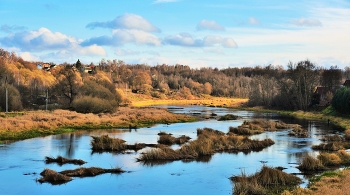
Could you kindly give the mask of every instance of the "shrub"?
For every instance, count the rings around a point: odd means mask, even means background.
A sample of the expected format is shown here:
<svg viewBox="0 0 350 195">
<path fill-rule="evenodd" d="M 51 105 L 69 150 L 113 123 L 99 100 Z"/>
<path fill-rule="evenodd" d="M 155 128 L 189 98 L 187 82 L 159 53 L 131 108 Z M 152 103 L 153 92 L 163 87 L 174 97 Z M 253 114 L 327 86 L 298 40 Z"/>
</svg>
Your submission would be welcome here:
<svg viewBox="0 0 350 195">
<path fill-rule="evenodd" d="M 77 98 L 72 102 L 71 107 L 76 111 L 82 113 L 102 113 L 113 112 L 117 109 L 118 105 L 118 104 L 115 100 L 111 100 L 103 99 L 95 97 L 89 96 L 82 96 Z"/>
<path fill-rule="evenodd" d="M 334 96 L 331 103 L 333 108 L 338 112 L 344 114 L 350 114 L 350 88 L 344 87 L 338 90 L 337 91 Z"/>
</svg>

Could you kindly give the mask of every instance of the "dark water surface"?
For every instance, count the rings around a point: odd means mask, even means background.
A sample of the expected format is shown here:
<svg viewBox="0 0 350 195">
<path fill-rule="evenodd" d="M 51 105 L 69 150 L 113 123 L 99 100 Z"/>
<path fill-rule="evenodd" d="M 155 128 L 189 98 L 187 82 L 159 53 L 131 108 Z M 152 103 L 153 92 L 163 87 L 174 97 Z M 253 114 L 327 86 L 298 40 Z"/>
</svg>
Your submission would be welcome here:
<svg viewBox="0 0 350 195">
<path fill-rule="evenodd" d="M 228 178 L 233 175 L 238 175 L 243 171 L 248 174 L 254 173 L 260 169 L 263 161 L 267 166 L 281 166 L 287 168 L 283 171 L 290 173 L 301 173 L 295 168 L 302 157 L 307 154 L 315 155 L 318 153 L 310 149 L 312 145 L 321 143 L 320 139 L 323 135 L 331 133 L 339 133 L 335 127 L 319 121 L 298 120 L 279 116 L 275 114 L 259 113 L 231 109 L 194 106 L 187 107 L 171 107 L 170 112 L 203 115 L 214 113 L 221 115 L 229 113 L 240 116 L 240 120 L 230 121 L 219 121 L 212 119 L 190 123 L 166 124 L 161 124 L 148 128 L 142 128 L 135 130 L 122 130 L 118 129 L 108 130 L 82 131 L 70 134 L 57 135 L 25 140 L 9 144 L 0 145 L 0 194 L 120 194 L 216 194 L 232 194 L 232 184 Z M 143 150 L 122 154 L 105 152 L 101 153 L 92 153 L 90 142 L 92 135 L 97 136 L 107 134 L 111 137 L 116 137 L 126 140 L 128 144 L 141 143 L 157 143 L 158 135 L 160 131 L 171 133 L 176 137 L 182 135 L 187 135 L 196 140 L 196 129 L 207 127 L 222 131 L 227 132 L 230 126 L 240 126 L 244 120 L 249 120 L 255 118 L 281 120 L 288 123 L 297 123 L 310 130 L 311 138 L 297 138 L 288 136 L 288 130 L 276 132 L 269 132 L 251 137 L 257 139 L 271 138 L 275 144 L 259 152 L 219 153 L 207 158 L 189 162 L 177 161 L 159 164 L 155 163 L 145 165 L 135 161 Z M 78 168 L 80 166 L 68 164 L 60 166 L 56 164 L 44 164 L 45 156 L 55 157 L 59 155 L 68 158 L 81 159 L 87 162 L 83 167 L 92 167 L 111 168 L 120 167 L 128 172 L 119 175 L 111 174 L 100 175 L 95 177 L 75 178 L 70 182 L 60 185 L 54 185 L 36 182 L 40 177 L 39 173 L 47 168 L 59 171 Z M 299 176 L 307 181 L 304 177 Z"/>
</svg>

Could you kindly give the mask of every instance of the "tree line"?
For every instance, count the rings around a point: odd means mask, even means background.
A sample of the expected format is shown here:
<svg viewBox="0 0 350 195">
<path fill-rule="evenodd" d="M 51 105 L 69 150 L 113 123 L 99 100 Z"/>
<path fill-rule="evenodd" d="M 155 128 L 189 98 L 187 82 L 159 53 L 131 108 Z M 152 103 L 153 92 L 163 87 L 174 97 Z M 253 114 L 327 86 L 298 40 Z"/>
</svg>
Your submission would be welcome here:
<svg viewBox="0 0 350 195">
<path fill-rule="evenodd" d="M 249 98 L 248 105 L 253 106 L 263 106 L 267 108 L 273 108 L 293 110 L 307 110 L 318 104 L 320 100 L 320 94 L 314 94 L 317 86 L 323 86 L 323 98 L 332 103 L 333 97 L 344 81 L 350 78 L 350 66 L 341 69 L 336 66 L 324 68 L 308 60 L 288 63 L 285 68 L 281 65 L 272 65 L 237 68 L 227 68 L 221 69 L 209 67 L 194 69 L 187 65 L 169 65 L 165 64 L 152 66 L 144 64 L 127 64 L 121 60 L 107 60 L 103 59 L 97 64 L 83 64 L 79 59 L 74 64 L 65 63 L 54 66 L 54 63 L 32 62 L 25 61 L 14 53 L 8 52 L 0 48 L 0 94 L 4 94 L 6 83 L 9 93 L 9 104 L 10 110 L 37 109 L 49 98 L 50 103 L 55 102 L 61 108 L 76 110 L 80 112 L 112 112 L 124 101 L 117 89 L 144 94 L 163 99 L 169 98 L 182 99 L 188 99 L 199 98 L 206 95 L 222 97 Z M 45 70 L 38 68 L 38 64 L 50 64 L 51 70 Z M 4 95 L 0 95 L 0 108 L 5 109 Z"/>
</svg>

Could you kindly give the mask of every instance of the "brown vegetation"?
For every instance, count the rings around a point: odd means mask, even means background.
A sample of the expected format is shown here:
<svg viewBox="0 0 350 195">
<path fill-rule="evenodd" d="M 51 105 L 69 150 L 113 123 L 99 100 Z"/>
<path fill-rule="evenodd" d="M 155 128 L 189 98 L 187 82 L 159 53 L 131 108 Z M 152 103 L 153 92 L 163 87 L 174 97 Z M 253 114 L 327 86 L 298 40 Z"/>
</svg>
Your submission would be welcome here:
<svg viewBox="0 0 350 195">
<path fill-rule="evenodd" d="M 92 167 L 88 168 L 81 167 L 73 170 L 66 170 L 59 172 L 53 171 L 55 170 L 46 169 L 39 174 L 43 177 L 37 180 L 41 183 L 47 182 L 53 184 L 62 184 L 68 182 L 72 180 L 72 177 L 89 177 L 98 175 L 106 173 L 110 173 L 119 174 L 125 172 L 125 171 L 120 168 L 109 169 L 105 169 L 96 167 Z"/>
<path fill-rule="evenodd" d="M 46 156 L 45 158 L 45 162 L 48 163 L 58 163 L 59 165 L 68 164 L 66 163 L 70 164 L 81 165 L 86 163 L 86 162 L 80 159 L 68 159 L 61 156 L 56 157 L 58 158 L 50 157 Z"/>
<path fill-rule="evenodd" d="M 234 194 L 278 194 L 282 192 L 286 189 L 293 189 L 301 183 L 301 179 L 295 175 L 285 173 L 278 169 L 265 166 L 263 166 L 260 171 L 252 175 L 248 176 L 244 173 L 241 174 L 241 176 L 233 176 L 230 178 L 234 183 L 233 195 Z"/>
<path fill-rule="evenodd" d="M 58 133 L 67 128 L 80 129 L 115 128 L 127 128 L 131 125 L 144 126 L 159 123 L 178 122 L 191 121 L 195 120 L 193 117 L 179 114 L 172 114 L 165 109 L 155 108 L 134 108 L 120 107 L 115 113 L 91 114 L 93 113 L 86 114 L 78 113 L 73 111 L 61 110 L 55 110 L 51 112 L 39 111 L 33 111 L 25 112 L 21 115 L 17 115 L 13 117 L 0 117 L 0 140 L 17 140 Z"/>
<path fill-rule="evenodd" d="M 161 134 L 158 140 L 158 143 L 161 144 L 169 145 L 178 144 L 180 145 L 185 143 L 189 141 L 191 138 L 188 136 L 184 135 L 177 137 L 177 138 L 171 135 L 167 134 L 163 134 L 162 136 Z"/>
<path fill-rule="evenodd" d="M 201 156 L 210 155 L 214 154 L 215 152 L 224 151 L 234 150 L 239 151 L 252 150 L 256 150 L 264 148 L 274 144 L 274 143 L 271 139 L 267 139 L 260 141 L 256 140 L 252 140 L 246 137 L 242 136 L 235 135 L 231 133 L 226 134 L 220 131 L 207 128 L 202 129 L 197 129 L 197 140 L 190 141 L 189 143 L 182 145 L 180 149 L 174 150 L 170 148 L 157 148 L 149 149 L 138 158 L 138 161 L 161 160 L 170 160 L 191 159 L 195 159 Z"/>
<path fill-rule="evenodd" d="M 230 127 L 229 132 L 240 135 L 251 135 L 263 133 L 265 131 L 276 131 L 281 129 L 285 129 L 294 128 L 298 125 L 292 124 L 286 124 L 280 121 L 267 121 L 259 119 L 254 119 L 256 120 L 248 121 L 244 121 L 242 125 L 237 127 Z"/>
<path fill-rule="evenodd" d="M 331 167 L 343 165 L 349 165 L 350 163 L 350 154 L 348 153 L 344 150 L 340 150 L 334 153 L 323 152 L 318 155 L 317 158 L 308 155 L 304 157 L 300 164 L 297 168 L 302 171 L 309 172 L 318 171 L 322 171 L 326 170 Z"/>
</svg>

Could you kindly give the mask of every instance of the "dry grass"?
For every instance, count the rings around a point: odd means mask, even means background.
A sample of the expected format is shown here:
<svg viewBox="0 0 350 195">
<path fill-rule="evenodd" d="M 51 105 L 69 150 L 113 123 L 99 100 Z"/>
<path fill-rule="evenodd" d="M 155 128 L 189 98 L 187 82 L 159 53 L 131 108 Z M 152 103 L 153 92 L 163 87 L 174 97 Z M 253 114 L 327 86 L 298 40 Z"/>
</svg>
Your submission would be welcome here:
<svg viewBox="0 0 350 195">
<path fill-rule="evenodd" d="M 41 183 L 47 182 L 53 184 L 62 184 L 68 182 L 72 180 L 72 178 L 63 174 L 57 172 L 53 170 L 47 169 L 44 170 L 44 171 L 39 174 L 42 176 L 40 179 L 36 180 Z"/>
<path fill-rule="evenodd" d="M 93 140 L 91 142 L 93 152 L 94 151 L 122 151 L 126 149 L 127 149 L 127 145 L 126 145 L 124 140 L 117 138 L 111 138 L 107 135 L 104 135 L 99 137 L 93 136 L 92 135 Z"/>
<path fill-rule="evenodd" d="M 290 189 L 294 188 L 301 183 L 301 179 L 295 175 L 285 173 L 278 169 L 265 166 L 263 166 L 260 171 L 248 177 L 244 172 L 241 176 L 234 176 L 230 178 L 234 183 L 234 187 L 233 194 L 278 194 L 282 192 L 286 189 Z"/>
<path fill-rule="evenodd" d="M 46 155 L 45 160 L 45 162 L 48 163 L 58 163 L 59 165 L 68 164 L 66 163 L 70 164 L 81 165 L 86 163 L 86 162 L 80 159 L 68 159 L 61 156 L 56 157 L 58 158 L 51 157 L 47 157 Z"/>
<path fill-rule="evenodd" d="M 134 108 L 120 107 L 115 113 L 111 114 L 106 113 L 102 114 L 85 114 L 64 110 L 56 110 L 51 112 L 41 111 L 34 111 L 26 112 L 22 115 L 18 115 L 13 117 L 0 117 L 0 140 L 17 140 L 66 132 L 63 130 L 69 128 L 72 129 L 93 129 L 104 128 L 102 129 L 111 128 L 128 128 L 130 125 L 135 126 L 147 126 L 151 124 L 162 123 L 170 123 L 190 121 L 196 120 L 190 116 L 170 113 L 166 109 L 154 108 Z"/>
<path fill-rule="evenodd" d="M 332 142 L 330 143 L 320 143 L 322 144 L 312 146 L 312 149 L 318 150 L 335 151 L 346 149 L 344 147 L 344 143 L 340 142 Z"/>
<path fill-rule="evenodd" d="M 204 96 L 200 98 L 196 99 L 189 100 L 185 99 L 171 99 L 165 100 L 156 98 L 152 98 L 144 96 L 137 94 L 130 94 L 129 93 L 128 98 L 132 99 L 132 105 L 138 107 L 150 106 L 157 105 L 202 105 L 216 107 L 240 107 L 247 103 L 248 99 L 229 98 Z"/>
<path fill-rule="evenodd" d="M 332 153 L 323 152 L 318 155 L 317 158 L 308 155 L 303 158 L 302 161 L 298 167 L 299 170 L 308 172 L 317 171 L 322 171 L 326 170 L 330 167 L 338 166 L 343 165 L 349 165 L 350 163 L 350 153 L 348 153 L 344 150 L 339 150 L 338 152 Z"/>
<path fill-rule="evenodd" d="M 248 121 L 244 121 L 242 125 L 237 127 L 230 127 L 229 132 L 240 135 L 249 135 L 260 134 L 264 132 L 265 131 L 276 131 L 282 129 L 287 129 L 296 127 L 298 125 L 291 124 L 287 124 L 280 121 L 267 121 L 259 119 L 254 119 L 256 120 Z"/>
<path fill-rule="evenodd" d="M 182 145 L 180 149 L 174 150 L 170 148 L 164 148 L 150 149 L 140 155 L 137 161 L 162 160 L 170 160 L 191 159 L 195 159 L 204 156 L 212 155 L 216 152 L 225 151 L 230 151 L 234 150 L 237 151 L 256 150 L 265 148 L 275 143 L 270 139 L 266 139 L 261 141 L 256 140 L 252 140 L 246 137 L 242 136 L 235 135 L 230 133 L 226 135 L 226 134 L 220 131 L 209 128 L 205 128 L 203 129 L 197 129 L 197 140 L 191 141 L 189 143 Z"/>
<path fill-rule="evenodd" d="M 307 129 L 305 129 L 298 125 L 296 125 L 296 127 L 295 125 L 290 133 L 289 131 L 289 135 L 291 136 L 300 137 L 302 138 L 309 137 L 309 133 Z"/>
<path fill-rule="evenodd" d="M 189 136 L 184 135 L 177 137 L 177 138 L 169 134 L 161 134 L 158 140 L 158 143 L 161 144 L 168 145 L 179 144 L 179 145 L 183 144 L 187 142 L 191 139 Z"/>
<path fill-rule="evenodd" d="M 331 194 L 338 195 L 348 195 L 350 191 L 350 170 L 348 169 L 343 169 L 345 170 L 340 170 L 333 172 L 326 172 L 322 174 L 319 176 L 317 176 L 313 179 L 314 181 L 310 183 L 308 188 L 298 188 L 294 190 L 290 191 L 286 191 L 281 194 L 284 195 L 333 195 Z"/>
<path fill-rule="evenodd" d="M 77 169 L 71 170 L 67 170 L 59 172 L 53 171 L 55 170 L 46 169 L 39 174 L 42 176 L 40 179 L 36 180 L 41 183 L 47 182 L 53 184 L 62 184 L 68 182 L 72 180 L 72 177 L 89 177 L 98 175 L 106 173 L 110 173 L 119 174 L 125 172 L 125 171 L 120 168 L 109 169 L 105 169 L 96 167 L 93 167 L 87 168 L 82 167 Z"/>
<path fill-rule="evenodd" d="M 326 170 L 326 168 L 323 164 L 322 161 L 309 155 L 308 155 L 304 157 L 301 162 L 297 168 L 302 171 L 307 171 L 305 172 L 312 171 L 322 171 Z"/>
</svg>

